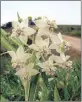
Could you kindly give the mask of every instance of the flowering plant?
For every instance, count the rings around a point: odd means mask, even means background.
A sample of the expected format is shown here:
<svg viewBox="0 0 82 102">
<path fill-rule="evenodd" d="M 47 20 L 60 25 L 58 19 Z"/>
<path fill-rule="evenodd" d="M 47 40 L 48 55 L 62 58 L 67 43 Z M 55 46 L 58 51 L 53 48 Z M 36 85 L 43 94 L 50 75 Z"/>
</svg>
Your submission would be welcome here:
<svg viewBox="0 0 82 102">
<path fill-rule="evenodd" d="M 38 96 L 40 101 L 45 99 L 46 101 L 46 95 L 44 99 L 43 96 L 43 92 L 46 91 L 49 96 L 49 93 L 43 80 L 42 79 L 42 74 L 44 74 L 43 78 L 44 77 L 45 79 L 45 76 L 50 76 L 50 78 L 48 78 L 48 81 L 50 81 L 54 79 L 55 77 L 56 71 L 60 69 L 61 68 L 65 70 L 70 70 L 71 67 L 72 69 L 72 61 L 69 60 L 70 56 L 66 55 L 66 51 L 69 50 L 70 44 L 65 40 L 63 38 L 60 32 L 59 33 L 55 33 L 55 29 L 59 28 L 58 27 L 55 20 L 50 20 L 46 17 L 40 18 L 38 18 L 33 21 L 31 17 L 28 18 L 24 20 L 21 19 L 19 15 L 18 16 L 18 20 L 17 22 L 13 21 L 12 24 L 12 28 L 13 26 L 12 34 L 8 37 L 11 39 L 16 42 L 18 45 L 16 49 L 17 50 L 13 50 L 13 49 L 9 47 L 11 49 L 6 52 L 11 56 L 11 62 L 12 66 L 16 71 L 15 75 L 19 77 L 21 81 L 23 86 L 24 86 L 25 94 L 25 101 L 33 100 L 31 99 L 33 98 L 29 98 L 34 94 L 31 95 L 31 79 L 36 76 L 38 76 L 38 83 L 41 83 L 38 85 L 42 88 L 46 88 L 38 92 Z M 36 99 L 34 96 L 33 101 Z M 29 38 L 31 42 L 29 44 Z M 21 42 L 21 44 L 17 43 L 19 42 Z M 56 86 L 55 85 L 55 89 L 56 91 Z M 60 100 L 60 98 L 56 99 L 59 100 Z M 53 49 L 54 51 L 54 52 L 52 51 Z M 54 93 L 56 94 L 58 92 Z"/>
</svg>

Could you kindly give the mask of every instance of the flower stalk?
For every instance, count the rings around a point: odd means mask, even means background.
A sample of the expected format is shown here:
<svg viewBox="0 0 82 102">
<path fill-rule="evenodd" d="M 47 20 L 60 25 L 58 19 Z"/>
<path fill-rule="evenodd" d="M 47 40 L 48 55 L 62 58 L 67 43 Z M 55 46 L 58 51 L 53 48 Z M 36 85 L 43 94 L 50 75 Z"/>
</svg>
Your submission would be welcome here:
<svg viewBox="0 0 82 102">
<path fill-rule="evenodd" d="M 25 101 L 28 102 L 29 101 L 29 97 L 30 85 L 30 80 L 27 80 L 26 83 L 25 87 L 24 85 L 25 95 Z"/>
</svg>

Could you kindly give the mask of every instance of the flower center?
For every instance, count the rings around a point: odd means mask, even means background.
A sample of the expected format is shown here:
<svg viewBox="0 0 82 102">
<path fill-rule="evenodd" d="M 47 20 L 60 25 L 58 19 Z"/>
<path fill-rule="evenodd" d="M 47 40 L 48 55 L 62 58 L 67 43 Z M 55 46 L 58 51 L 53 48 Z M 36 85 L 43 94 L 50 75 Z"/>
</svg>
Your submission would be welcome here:
<svg viewBox="0 0 82 102">
<path fill-rule="evenodd" d="M 18 58 L 16 61 L 12 61 L 12 67 L 17 69 L 22 68 L 23 68 L 24 62 L 21 62 Z"/>
<path fill-rule="evenodd" d="M 23 30 L 19 29 L 17 29 L 16 32 L 18 36 L 23 35 L 24 35 L 24 34 Z"/>
</svg>

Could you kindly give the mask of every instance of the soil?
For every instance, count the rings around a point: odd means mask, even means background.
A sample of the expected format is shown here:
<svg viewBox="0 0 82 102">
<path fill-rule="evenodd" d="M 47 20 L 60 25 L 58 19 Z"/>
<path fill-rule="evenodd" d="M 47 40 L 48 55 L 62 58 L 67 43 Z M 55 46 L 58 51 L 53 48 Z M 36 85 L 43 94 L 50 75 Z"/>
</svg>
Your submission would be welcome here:
<svg viewBox="0 0 82 102">
<path fill-rule="evenodd" d="M 79 51 L 81 51 L 81 39 L 76 37 L 74 37 L 63 35 L 63 38 L 67 40 L 69 43 L 70 41 L 70 43 L 72 47 L 73 48 Z"/>
<path fill-rule="evenodd" d="M 69 51 L 66 52 L 66 54 L 70 55 L 72 60 L 73 59 L 81 58 L 81 38 L 74 37 L 63 35 L 63 38 L 69 42 L 70 42 L 71 46 Z"/>
</svg>

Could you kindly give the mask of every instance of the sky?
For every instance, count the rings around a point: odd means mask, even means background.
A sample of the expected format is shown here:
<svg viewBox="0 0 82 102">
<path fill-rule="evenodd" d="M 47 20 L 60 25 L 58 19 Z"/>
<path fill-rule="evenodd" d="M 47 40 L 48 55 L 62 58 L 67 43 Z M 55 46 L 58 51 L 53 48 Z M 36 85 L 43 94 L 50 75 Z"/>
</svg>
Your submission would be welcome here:
<svg viewBox="0 0 82 102">
<path fill-rule="evenodd" d="M 17 11 L 19 12 L 20 16 L 24 19 L 28 17 L 28 16 L 32 16 L 34 18 L 38 16 L 46 16 L 51 20 L 56 20 L 56 23 L 59 24 L 76 24 L 80 25 L 81 23 L 81 1 L 1 1 L 1 24 L 3 24 L 10 21 L 16 21 L 17 19 Z"/>
</svg>

